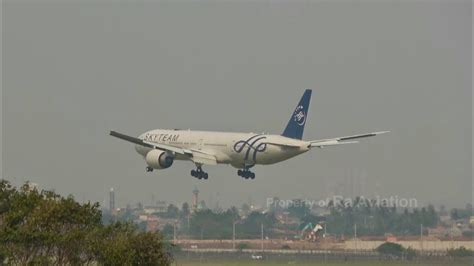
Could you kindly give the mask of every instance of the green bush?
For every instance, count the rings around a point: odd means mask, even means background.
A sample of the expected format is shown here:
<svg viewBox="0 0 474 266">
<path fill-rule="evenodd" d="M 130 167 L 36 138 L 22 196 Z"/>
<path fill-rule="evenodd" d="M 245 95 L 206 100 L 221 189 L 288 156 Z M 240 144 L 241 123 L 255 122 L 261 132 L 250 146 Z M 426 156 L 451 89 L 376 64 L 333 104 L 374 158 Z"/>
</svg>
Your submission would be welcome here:
<svg viewBox="0 0 474 266">
<path fill-rule="evenodd" d="M 241 251 L 245 249 L 249 249 L 250 247 L 251 246 L 247 243 L 245 242 L 241 242 L 237 244 L 236 247 L 237 249 Z"/>
<path fill-rule="evenodd" d="M 409 248 L 405 250 L 406 258 L 406 259 L 411 260 L 417 256 L 415 255 L 417 255 L 415 250 L 410 247 Z"/>
<path fill-rule="evenodd" d="M 384 256 L 391 258 L 398 259 L 405 258 L 409 260 L 413 259 L 416 255 L 416 251 L 411 248 L 405 249 L 407 248 L 405 248 L 399 244 L 390 242 L 386 242 L 377 247 L 376 250 L 377 252 Z"/>
<path fill-rule="evenodd" d="M 464 246 L 461 246 L 461 247 L 454 249 L 448 249 L 447 251 L 447 255 L 451 257 L 467 257 L 474 256 L 474 251 L 466 249 Z"/>
</svg>

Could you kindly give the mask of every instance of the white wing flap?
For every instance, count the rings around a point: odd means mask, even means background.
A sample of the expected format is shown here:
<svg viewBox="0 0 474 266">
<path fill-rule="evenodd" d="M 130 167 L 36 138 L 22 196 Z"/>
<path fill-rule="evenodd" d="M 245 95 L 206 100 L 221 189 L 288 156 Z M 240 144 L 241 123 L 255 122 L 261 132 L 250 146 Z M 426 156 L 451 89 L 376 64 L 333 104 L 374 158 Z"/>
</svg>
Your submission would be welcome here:
<svg viewBox="0 0 474 266">
<path fill-rule="evenodd" d="M 186 155 L 186 150 L 176 147 L 169 145 L 158 143 L 151 142 L 147 141 L 143 141 L 143 143 L 147 144 L 154 147 L 156 149 L 164 150 L 169 151 L 180 154 L 184 155 L 185 153 Z"/>
<path fill-rule="evenodd" d="M 198 164 L 211 165 L 217 165 L 217 161 L 215 156 L 209 154 L 201 153 L 193 150 L 191 159 L 194 163 Z"/>
</svg>

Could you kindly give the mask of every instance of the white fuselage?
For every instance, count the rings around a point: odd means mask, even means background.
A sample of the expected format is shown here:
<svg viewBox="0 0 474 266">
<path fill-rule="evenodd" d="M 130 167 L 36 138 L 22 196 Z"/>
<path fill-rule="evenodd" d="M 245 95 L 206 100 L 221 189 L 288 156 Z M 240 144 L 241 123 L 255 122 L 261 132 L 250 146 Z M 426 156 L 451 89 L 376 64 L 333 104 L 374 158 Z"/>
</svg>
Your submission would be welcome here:
<svg viewBox="0 0 474 266">
<path fill-rule="evenodd" d="M 273 135 L 249 133 L 216 132 L 204 131 L 178 130 L 164 130 L 158 129 L 149 131 L 139 136 L 140 139 L 153 143 L 164 144 L 185 149 L 193 150 L 215 156 L 217 163 L 230 164 L 237 168 L 242 168 L 259 164 L 272 164 L 283 161 L 308 151 L 310 148 L 310 143 L 305 141 L 285 137 L 278 135 Z M 152 149 L 140 145 L 136 145 L 136 151 L 144 157 Z M 176 154 L 175 159 L 180 160 L 189 160 L 188 156 Z"/>
</svg>

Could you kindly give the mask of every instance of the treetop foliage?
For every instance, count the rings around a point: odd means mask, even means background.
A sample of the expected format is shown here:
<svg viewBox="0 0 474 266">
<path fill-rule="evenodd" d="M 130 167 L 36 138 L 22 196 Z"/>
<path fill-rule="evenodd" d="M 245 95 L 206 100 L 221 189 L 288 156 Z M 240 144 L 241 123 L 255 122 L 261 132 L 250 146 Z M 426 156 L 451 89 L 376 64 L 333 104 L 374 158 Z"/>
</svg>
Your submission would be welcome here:
<svg viewBox="0 0 474 266">
<path fill-rule="evenodd" d="M 0 180 L 0 244 L 0 263 L 6 261 L 10 264 L 71 265 L 87 264 L 112 265 L 169 265 L 172 260 L 165 243 L 160 234 L 140 232 L 132 223 L 115 223 L 105 226 L 101 223 L 101 213 L 98 203 L 87 203 L 81 204 L 75 201 L 72 196 L 63 197 L 51 191 L 40 191 L 32 187 L 27 183 L 18 189 L 14 187 L 7 180 Z"/>
</svg>

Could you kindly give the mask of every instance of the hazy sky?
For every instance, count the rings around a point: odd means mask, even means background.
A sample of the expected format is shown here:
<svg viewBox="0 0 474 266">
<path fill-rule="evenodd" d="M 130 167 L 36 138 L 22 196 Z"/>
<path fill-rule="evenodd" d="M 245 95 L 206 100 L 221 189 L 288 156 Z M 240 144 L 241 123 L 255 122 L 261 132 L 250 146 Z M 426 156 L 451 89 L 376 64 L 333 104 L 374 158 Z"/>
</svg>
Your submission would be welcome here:
<svg viewBox="0 0 474 266">
<path fill-rule="evenodd" d="M 108 188 L 115 187 L 117 205 L 141 202 L 148 204 L 152 198 L 176 202 L 191 201 L 191 192 L 195 185 L 212 208 L 218 200 L 223 207 L 250 201 L 263 205 L 267 197 L 320 199 L 337 194 L 345 196 L 393 196 L 415 198 L 422 204 L 461 206 L 472 201 L 472 65 L 472 11 L 470 1 L 420 2 L 299 2 L 247 3 L 122 1 L 118 3 L 111 1 L 5 1 L 3 8 L 3 96 L 2 101 L 3 177 L 17 184 L 26 179 L 63 194 L 73 194 L 77 199 L 103 202 L 108 199 Z M 210 176 L 208 181 L 198 181 L 189 174 L 194 165 L 190 162 L 175 162 L 172 168 L 146 174 L 145 164 L 132 145 L 108 136 L 109 129 L 136 135 L 153 128 L 186 128 L 208 130 L 281 133 L 304 88 L 313 88 L 313 94 L 304 139 L 315 139 L 390 129 L 391 134 L 365 140 L 361 144 L 315 150 L 280 164 L 254 167 L 257 178 L 251 182 L 238 177 L 234 168 L 224 165 L 206 168 Z"/>
</svg>

